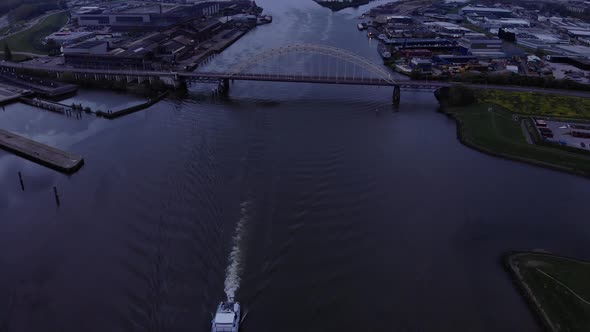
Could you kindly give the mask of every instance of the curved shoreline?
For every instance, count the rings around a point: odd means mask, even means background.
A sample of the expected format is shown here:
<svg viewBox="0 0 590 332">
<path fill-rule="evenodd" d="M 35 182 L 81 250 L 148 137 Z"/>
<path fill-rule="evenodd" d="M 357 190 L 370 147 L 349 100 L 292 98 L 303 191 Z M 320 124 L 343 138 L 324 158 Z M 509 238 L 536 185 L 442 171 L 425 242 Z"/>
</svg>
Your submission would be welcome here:
<svg viewBox="0 0 590 332">
<path fill-rule="evenodd" d="M 533 252 L 526 252 L 510 251 L 502 256 L 503 268 L 509 273 L 511 281 L 521 294 L 529 309 L 532 313 L 538 323 L 545 329 L 552 332 L 557 332 L 547 315 L 524 280 L 516 264 L 513 260 L 514 256 L 529 254 L 537 254 Z M 554 256 L 552 255 L 546 254 L 549 256 Z"/>
<path fill-rule="evenodd" d="M 534 293 L 524 279 L 517 262 L 514 259 L 520 256 L 541 256 L 584 264 L 589 264 L 588 262 L 568 257 L 558 256 L 553 254 L 533 251 L 524 252 L 520 251 L 510 251 L 502 256 L 503 267 L 510 274 L 512 282 L 521 293 L 521 294 L 527 303 L 530 309 L 534 314 L 536 318 L 547 331 L 556 332 L 561 330 L 555 327 L 553 323 L 537 299 Z"/>
<path fill-rule="evenodd" d="M 440 111 L 447 116 L 452 118 L 456 121 L 457 135 L 458 140 L 464 145 L 468 147 L 483 153 L 508 160 L 523 162 L 531 165 L 559 171 L 578 176 L 586 178 L 590 178 L 590 174 L 576 169 L 545 162 L 538 160 L 521 157 L 492 150 L 472 142 L 466 138 L 463 131 L 465 126 L 462 120 L 454 114 L 447 111 L 445 107 L 441 105 Z"/>
</svg>

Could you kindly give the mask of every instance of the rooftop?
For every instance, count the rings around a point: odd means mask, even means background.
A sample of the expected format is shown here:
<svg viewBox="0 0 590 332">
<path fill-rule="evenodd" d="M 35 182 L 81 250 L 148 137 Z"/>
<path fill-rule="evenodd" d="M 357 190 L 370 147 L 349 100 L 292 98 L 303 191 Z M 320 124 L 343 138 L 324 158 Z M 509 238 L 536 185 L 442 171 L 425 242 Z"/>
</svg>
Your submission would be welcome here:
<svg viewBox="0 0 590 332">
<path fill-rule="evenodd" d="M 583 56 L 588 57 L 590 57 L 590 47 L 575 45 L 555 45 L 554 47 L 567 53 Z"/>
<path fill-rule="evenodd" d="M 511 13 L 511 11 L 507 9 L 500 8 L 496 8 L 480 6 L 466 6 L 461 9 L 461 11 L 483 12 L 487 12 L 506 13 Z"/>
<path fill-rule="evenodd" d="M 104 44 L 108 42 L 104 41 L 101 41 L 95 40 L 97 41 L 86 41 L 72 46 L 78 49 L 88 49 Z"/>
<path fill-rule="evenodd" d="M 217 312 L 215 316 L 215 323 L 220 324 L 233 324 L 234 320 L 234 316 L 235 316 L 233 312 Z"/>
</svg>

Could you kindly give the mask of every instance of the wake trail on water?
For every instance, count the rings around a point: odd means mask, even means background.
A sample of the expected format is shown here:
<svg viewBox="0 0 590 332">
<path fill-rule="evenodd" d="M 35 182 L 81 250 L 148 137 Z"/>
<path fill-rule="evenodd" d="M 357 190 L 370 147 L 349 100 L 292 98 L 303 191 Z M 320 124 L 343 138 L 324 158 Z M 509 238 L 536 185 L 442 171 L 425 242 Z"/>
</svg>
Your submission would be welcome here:
<svg viewBox="0 0 590 332">
<path fill-rule="evenodd" d="M 240 285 L 240 275 L 243 268 L 243 239 L 245 235 L 245 227 L 249 220 L 251 202 L 247 201 L 241 202 L 240 218 L 236 226 L 233 238 L 233 246 L 228 259 L 228 265 L 226 269 L 226 274 L 224 286 L 228 302 L 233 302 L 235 298 L 235 295 Z"/>
</svg>

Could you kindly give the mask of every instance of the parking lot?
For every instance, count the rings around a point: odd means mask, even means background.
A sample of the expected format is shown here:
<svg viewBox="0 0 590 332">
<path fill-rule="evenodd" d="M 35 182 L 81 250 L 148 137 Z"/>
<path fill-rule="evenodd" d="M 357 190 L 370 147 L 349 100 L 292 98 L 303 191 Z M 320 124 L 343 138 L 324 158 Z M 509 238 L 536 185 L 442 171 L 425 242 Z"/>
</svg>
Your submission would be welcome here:
<svg viewBox="0 0 590 332">
<path fill-rule="evenodd" d="M 568 146 L 586 150 L 590 150 L 590 123 L 563 122 L 559 121 L 535 119 L 535 125 L 540 135 L 548 141 Z"/>
</svg>

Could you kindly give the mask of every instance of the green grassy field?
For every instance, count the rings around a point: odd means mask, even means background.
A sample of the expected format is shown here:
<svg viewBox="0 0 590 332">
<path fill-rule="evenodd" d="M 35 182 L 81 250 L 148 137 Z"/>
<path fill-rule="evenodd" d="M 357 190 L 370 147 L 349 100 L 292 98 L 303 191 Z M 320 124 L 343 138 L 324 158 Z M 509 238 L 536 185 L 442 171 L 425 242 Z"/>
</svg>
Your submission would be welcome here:
<svg viewBox="0 0 590 332">
<path fill-rule="evenodd" d="M 549 327 L 557 331 L 590 331 L 590 263 L 577 261 L 550 255 L 531 253 L 520 253 L 509 256 L 509 266 L 517 278 L 517 282 L 522 286 L 526 296 L 532 297 L 535 308 L 541 315 Z"/>
<path fill-rule="evenodd" d="M 463 143 L 467 145 L 487 153 L 557 169 L 585 176 L 590 176 L 590 155 L 581 153 L 572 152 L 549 146 L 529 144 L 526 140 L 520 122 L 512 119 L 514 114 L 495 105 L 487 104 L 478 104 L 465 107 L 449 107 L 444 111 L 455 117 L 459 123 L 460 136 Z"/>
<path fill-rule="evenodd" d="M 515 113 L 526 115 L 545 116 L 567 118 L 590 118 L 590 99 L 586 98 L 575 97 L 555 95 L 546 95 L 534 93 L 491 90 L 477 92 L 478 101 L 485 103 L 490 103 L 502 106 L 504 108 Z"/>
<path fill-rule="evenodd" d="M 58 30 L 66 24 L 68 20 L 68 12 L 61 12 L 50 15 L 38 24 L 25 31 L 20 32 L 5 39 L 0 42 L 3 51 L 3 44 L 8 44 L 10 48 L 13 52 L 28 52 L 32 53 L 47 54 L 44 50 L 38 48 L 39 42 L 48 35 Z"/>
<path fill-rule="evenodd" d="M 21 62 L 32 59 L 31 58 L 31 57 L 25 55 L 19 54 L 13 54 L 12 57 L 12 61 L 15 62 Z M 3 55 L 0 55 L 0 57 L 4 58 L 3 57 Z"/>
</svg>

